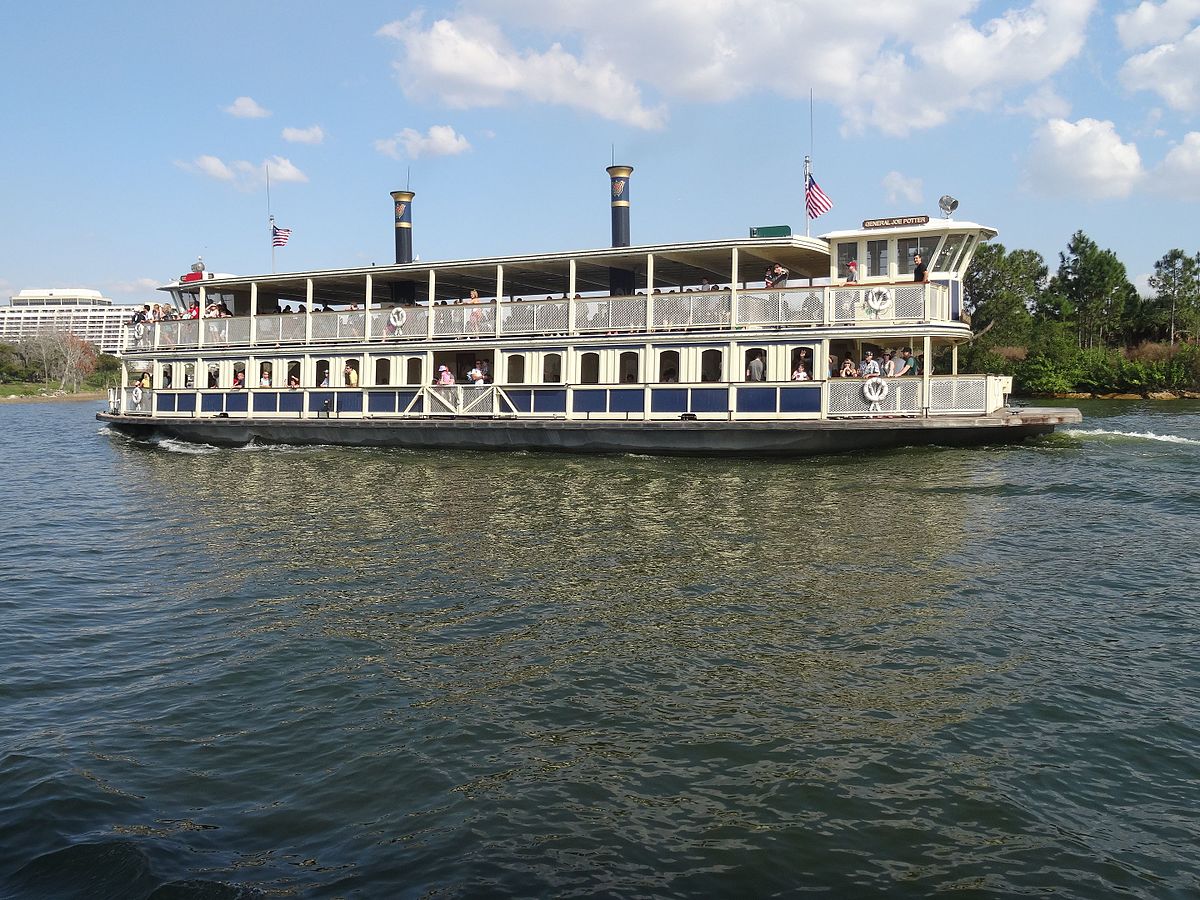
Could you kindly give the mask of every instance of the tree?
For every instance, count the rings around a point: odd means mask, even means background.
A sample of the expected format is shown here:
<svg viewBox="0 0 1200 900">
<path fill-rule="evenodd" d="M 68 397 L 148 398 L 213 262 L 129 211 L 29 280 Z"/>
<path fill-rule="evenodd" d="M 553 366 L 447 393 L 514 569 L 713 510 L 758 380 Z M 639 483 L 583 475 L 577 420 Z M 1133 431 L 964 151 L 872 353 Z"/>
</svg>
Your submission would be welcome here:
<svg viewBox="0 0 1200 900">
<path fill-rule="evenodd" d="M 1049 286 L 1051 295 L 1060 296 L 1067 304 L 1060 304 L 1060 310 L 1073 312 L 1079 348 L 1104 346 L 1108 336 L 1120 333 L 1130 284 L 1124 267 L 1112 250 L 1103 250 L 1080 230 L 1073 235 L 1065 253 L 1061 253 L 1059 271 Z"/>
<path fill-rule="evenodd" d="M 1048 269 L 1041 255 L 1031 250 L 1018 250 L 1007 252 L 1002 244 L 987 244 L 978 249 L 964 278 L 965 306 L 972 316 L 972 324 L 977 332 L 988 330 L 987 346 L 1025 345 L 1030 337 L 1032 314 L 1046 286 Z"/>
<path fill-rule="evenodd" d="M 1149 284 L 1156 292 L 1155 301 L 1171 344 L 1175 343 L 1177 333 L 1182 330 L 1195 337 L 1200 316 L 1200 254 L 1189 256 L 1181 249 L 1172 249 L 1155 263 L 1155 273 L 1149 278 Z"/>
</svg>

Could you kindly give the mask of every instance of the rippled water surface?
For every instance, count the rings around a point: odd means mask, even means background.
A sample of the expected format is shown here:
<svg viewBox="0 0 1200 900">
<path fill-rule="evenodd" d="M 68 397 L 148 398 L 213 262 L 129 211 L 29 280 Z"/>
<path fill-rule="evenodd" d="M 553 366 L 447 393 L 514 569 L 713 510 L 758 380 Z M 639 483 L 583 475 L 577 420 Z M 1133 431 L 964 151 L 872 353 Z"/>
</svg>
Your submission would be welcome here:
<svg viewBox="0 0 1200 900">
<path fill-rule="evenodd" d="M 4 535 L 0 555 L 0 896 L 129 898 L 518 896 L 922 896 L 1195 897 L 1200 891 L 1200 626 L 1199 622 L 1200 404 L 1084 404 L 1085 423 L 1039 443 L 1005 449 L 904 451 L 790 462 L 276 449 L 229 450 L 131 443 L 97 426 L 93 404 L 0 405 Z"/>
</svg>

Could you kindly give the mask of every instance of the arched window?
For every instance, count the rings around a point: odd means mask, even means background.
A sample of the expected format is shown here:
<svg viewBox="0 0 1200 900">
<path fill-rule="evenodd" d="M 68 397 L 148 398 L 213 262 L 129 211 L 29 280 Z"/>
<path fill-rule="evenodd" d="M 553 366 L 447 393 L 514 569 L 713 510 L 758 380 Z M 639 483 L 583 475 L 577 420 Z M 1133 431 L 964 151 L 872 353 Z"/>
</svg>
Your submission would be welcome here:
<svg viewBox="0 0 1200 900">
<path fill-rule="evenodd" d="M 301 383 L 301 363 L 297 360 L 292 360 L 287 362 L 287 386 L 290 388 L 299 388 Z"/>
<path fill-rule="evenodd" d="M 220 366 L 216 363 L 209 363 L 207 373 L 207 387 L 211 389 L 219 387 L 220 381 Z"/>
<path fill-rule="evenodd" d="M 639 362 L 639 354 L 635 351 L 625 351 L 620 354 L 619 359 L 619 383 L 626 384 L 636 383 L 640 381 Z"/>
<path fill-rule="evenodd" d="M 388 358 L 382 357 L 376 359 L 375 366 L 375 379 L 374 383 L 381 386 L 390 384 L 391 362 Z"/>
<path fill-rule="evenodd" d="M 508 384 L 523 384 L 525 381 L 525 359 L 524 355 L 518 354 L 513 354 L 508 356 L 506 380 Z"/>
<path fill-rule="evenodd" d="M 406 366 L 406 384 L 413 385 L 418 385 L 423 383 L 422 368 L 422 359 L 415 357 L 408 359 Z"/>
<path fill-rule="evenodd" d="M 191 363 L 184 363 L 184 387 L 187 389 L 193 389 L 196 387 L 195 376 L 195 366 Z"/>
<path fill-rule="evenodd" d="M 746 350 L 744 356 L 744 376 L 746 381 L 753 382 L 762 382 L 767 380 L 766 367 L 767 358 L 766 349 L 759 347 L 753 347 Z"/>
<path fill-rule="evenodd" d="M 320 359 L 316 361 L 314 384 L 319 387 L 329 387 L 331 383 L 330 380 L 330 362 L 326 359 Z"/>
<path fill-rule="evenodd" d="M 659 366 L 658 381 L 661 383 L 675 383 L 679 381 L 679 372 L 680 360 L 678 351 L 671 350 L 661 352 L 659 359 Z"/>
<path fill-rule="evenodd" d="M 549 353 L 544 356 L 543 361 L 543 372 L 542 383 L 560 383 L 562 380 L 562 373 L 561 355 L 557 353 Z"/>
<path fill-rule="evenodd" d="M 794 347 L 791 352 L 789 375 L 793 380 L 809 380 L 824 376 L 816 373 L 815 356 L 812 347 Z M 802 366 L 807 378 L 800 378 L 796 375 Z"/>
<path fill-rule="evenodd" d="M 160 384 L 162 389 L 168 389 L 172 388 L 174 381 L 174 364 L 168 363 L 162 365 L 161 371 Z"/>
<path fill-rule="evenodd" d="M 701 382 L 719 382 L 723 380 L 723 354 L 721 349 L 711 348 L 703 351 L 701 358 Z"/>
<path fill-rule="evenodd" d="M 581 355 L 580 360 L 580 376 L 579 380 L 581 384 L 599 384 L 599 353 L 595 352 L 586 352 Z"/>
<path fill-rule="evenodd" d="M 358 359 L 348 359 L 343 367 L 342 376 L 342 382 L 344 386 L 351 387 L 357 387 L 360 382 L 360 363 Z"/>
<path fill-rule="evenodd" d="M 270 361 L 260 362 L 259 380 L 257 384 L 261 387 L 271 387 L 273 383 L 273 366 Z"/>
</svg>

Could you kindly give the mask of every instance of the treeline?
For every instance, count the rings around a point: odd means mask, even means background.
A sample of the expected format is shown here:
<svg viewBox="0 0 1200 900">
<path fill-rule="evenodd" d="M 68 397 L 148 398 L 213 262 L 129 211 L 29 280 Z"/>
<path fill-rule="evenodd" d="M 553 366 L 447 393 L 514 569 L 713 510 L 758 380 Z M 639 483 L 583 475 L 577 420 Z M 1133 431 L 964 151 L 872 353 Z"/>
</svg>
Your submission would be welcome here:
<svg viewBox="0 0 1200 900">
<path fill-rule="evenodd" d="M 103 387 L 118 383 L 120 378 L 120 361 L 115 357 L 99 353 L 93 345 L 65 331 L 45 329 L 15 344 L 0 344 L 0 383 L 31 383 L 57 385 L 59 390 L 79 391 L 81 387 Z"/>
<path fill-rule="evenodd" d="M 976 337 L 960 354 L 960 371 L 1011 374 L 1018 393 L 1033 394 L 1078 392 L 1125 393 L 1200 391 L 1200 255 L 1174 248 L 1157 261 L 1149 284 L 1154 294 L 1144 298 L 1128 280 L 1126 269 L 1112 250 L 1102 249 L 1081 230 L 1072 237 L 1053 275 L 1040 254 L 1030 250 L 1007 250 L 1001 243 L 980 246 L 965 279 L 965 303 Z"/>
</svg>

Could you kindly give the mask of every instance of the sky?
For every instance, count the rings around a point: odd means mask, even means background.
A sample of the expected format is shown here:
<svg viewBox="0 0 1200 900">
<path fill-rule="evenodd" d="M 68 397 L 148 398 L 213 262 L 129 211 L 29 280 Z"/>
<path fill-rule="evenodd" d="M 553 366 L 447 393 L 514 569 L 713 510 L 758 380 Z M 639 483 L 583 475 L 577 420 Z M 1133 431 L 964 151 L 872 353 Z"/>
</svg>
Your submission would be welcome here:
<svg viewBox="0 0 1200 900">
<path fill-rule="evenodd" d="M 1122 259 L 1131 280 L 1143 288 L 1156 260 L 1173 248 L 1200 250 L 1200 0 L 840 0 L 656 0 L 627 5 L 598 0 L 467 0 L 461 3 L 214 1 L 203 3 L 113 1 L 7 5 L 0 40 L 0 161 L 6 184 L 0 199 L 0 299 L 27 288 L 87 287 L 123 303 L 144 302 L 202 255 L 210 272 L 268 274 L 272 267 L 265 172 L 270 172 L 270 211 L 293 238 L 275 254 L 280 273 L 390 263 L 394 258 L 391 190 L 413 189 L 414 251 L 423 261 L 601 247 L 610 243 L 607 164 L 631 164 L 632 244 L 743 237 L 751 226 L 786 224 L 804 234 L 803 157 L 812 153 L 814 176 L 835 206 L 810 225 L 814 235 L 858 226 L 864 218 L 937 213 L 943 193 L 959 199 L 958 218 L 995 227 L 1005 247 L 1037 250 L 1054 271 L 1072 233 L 1080 229 Z"/>
</svg>

